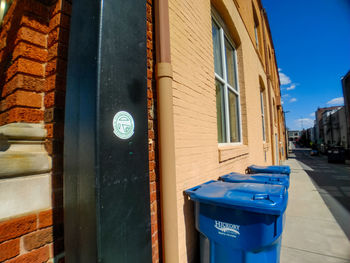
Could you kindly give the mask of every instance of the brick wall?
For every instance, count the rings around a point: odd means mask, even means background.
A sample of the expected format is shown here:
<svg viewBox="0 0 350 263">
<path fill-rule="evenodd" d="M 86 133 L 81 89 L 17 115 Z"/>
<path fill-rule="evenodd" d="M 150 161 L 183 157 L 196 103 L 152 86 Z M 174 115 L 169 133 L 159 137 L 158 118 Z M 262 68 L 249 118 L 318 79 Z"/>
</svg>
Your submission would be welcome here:
<svg viewBox="0 0 350 263">
<path fill-rule="evenodd" d="M 154 33 L 153 0 L 147 0 L 147 83 L 148 105 L 148 128 L 149 150 L 149 165 L 150 187 L 151 226 L 152 240 L 152 262 L 155 263 L 160 261 L 161 257 L 161 237 L 160 208 L 159 181 L 159 174 L 157 168 L 157 143 L 156 134 L 157 130 L 156 113 L 156 89 L 154 73 L 155 52 L 154 51 Z"/>
<path fill-rule="evenodd" d="M 58 0 L 50 7 L 49 20 L 49 24 L 47 34 L 47 61 L 45 73 L 44 106 L 45 110 L 44 115 L 44 121 L 47 132 L 47 137 L 45 147 L 52 160 L 52 170 L 51 174 L 52 186 L 52 208 L 53 214 L 52 218 L 54 238 L 53 252 L 52 256 L 61 255 L 64 251 L 63 224 L 61 215 L 63 215 L 63 150 L 64 128 L 65 87 L 69 34 L 69 25 L 71 9 L 71 2 L 66 0 Z"/>
<path fill-rule="evenodd" d="M 63 228 L 53 227 L 53 219 L 52 210 L 48 210 L 33 214 L 12 219 L 6 221 L 0 222 L 0 262 L 12 263 L 29 262 L 27 263 L 48 262 L 53 262 L 51 259 L 55 257 L 57 249 L 63 251 L 63 242 L 57 242 L 57 236 L 63 235 Z M 57 261 L 60 263 L 64 261 L 62 257 Z"/>
<path fill-rule="evenodd" d="M 1 41 L 0 48 L 0 56 L 1 60 L 0 67 L 1 100 L 0 109 L 0 125 L 15 122 L 39 122 L 43 120 L 43 108 L 44 75 L 47 52 L 45 39 L 48 22 L 48 13 L 42 5 L 36 2 L 28 1 L 21 1 L 21 3 L 14 1 L 3 21 L 0 36 Z"/>
<path fill-rule="evenodd" d="M 51 181 L 52 203 L 48 210 L 40 211 L 34 211 L 23 216 L 0 219 L 0 262 L 38 262 L 53 262 L 54 257 L 59 262 L 63 261 L 64 244 L 63 237 L 63 193 L 62 189 L 63 145 L 63 130 L 65 94 L 65 79 L 71 2 L 66 0 L 48 1 L 26 0 L 15 0 L 5 16 L 0 35 L 0 75 L 1 91 L 0 114 L 0 126 L 5 124 L 21 122 L 28 123 L 44 123 L 47 131 L 45 147 L 52 160 Z"/>
<path fill-rule="evenodd" d="M 251 8 L 250 22 L 246 25 L 235 2 L 231 0 L 192 1 L 188 0 L 169 0 L 170 36 L 171 55 L 173 71 L 173 101 L 175 136 L 175 149 L 176 185 L 175 185 L 177 205 L 178 253 L 180 262 L 196 262 L 198 255 L 198 239 L 194 225 L 193 204 L 184 197 L 183 191 L 209 180 L 216 180 L 219 176 L 232 172 L 244 172 L 247 166 L 253 163 L 263 165 L 272 164 L 272 150 L 273 144 L 264 142 L 261 121 L 260 92 L 261 86 L 267 87 L 267 76 L 265 70 L 265 66 L 248 29 L 249 26 L 254 25 L 251 0 L 246 6 L 241 4 L 241 8 Z M 235 45 L 237 53 L 238 78 L 240 91 L 242 126 L 242 144 L 218 145 L 217 132 L 215 81 L 212 39 L 212 6 L 218 14 L 225 25 L 226 33 Z M 267 107 L 271 106 L 266 101 Z"/>
</svg>

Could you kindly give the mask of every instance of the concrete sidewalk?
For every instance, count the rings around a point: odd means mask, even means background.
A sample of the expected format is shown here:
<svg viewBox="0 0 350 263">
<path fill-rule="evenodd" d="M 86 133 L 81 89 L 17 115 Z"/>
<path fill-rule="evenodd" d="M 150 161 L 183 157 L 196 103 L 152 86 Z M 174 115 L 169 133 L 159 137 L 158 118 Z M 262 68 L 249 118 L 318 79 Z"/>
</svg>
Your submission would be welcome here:
<svg viewBox="0 0 350 263">
<path fill-rule="evenodd" d="M 281 263 L 341 263 L 350 262 L 350 243 L 349 241 L 329 210 L 307 174 L 296 159 L 290 159 L 283 164 L 289 165 L 293 169 L 290 177 L 289 200 L 288 207 L 286 213 L 286 222 L 282 240 Z"/>
</svg>

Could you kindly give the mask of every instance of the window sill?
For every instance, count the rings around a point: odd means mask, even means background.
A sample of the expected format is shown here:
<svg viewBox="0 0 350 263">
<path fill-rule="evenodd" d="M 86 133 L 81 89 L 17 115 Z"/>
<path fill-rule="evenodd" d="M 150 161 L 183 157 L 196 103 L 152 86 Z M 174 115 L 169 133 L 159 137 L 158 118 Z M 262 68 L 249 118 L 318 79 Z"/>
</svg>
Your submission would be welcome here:
<svg viewBox="0 0 350 263">
<path fill-rule="evenodd" d="M 228 160 L 235 159 L 239 157 L 242 157 L 247 158 L 249 153 L 248 146 L 244 145 L 228 145 L 222 146 L 220 144 L 218 149 L 219 151 L 219 162 L 223 162 Z"/>
</svg>

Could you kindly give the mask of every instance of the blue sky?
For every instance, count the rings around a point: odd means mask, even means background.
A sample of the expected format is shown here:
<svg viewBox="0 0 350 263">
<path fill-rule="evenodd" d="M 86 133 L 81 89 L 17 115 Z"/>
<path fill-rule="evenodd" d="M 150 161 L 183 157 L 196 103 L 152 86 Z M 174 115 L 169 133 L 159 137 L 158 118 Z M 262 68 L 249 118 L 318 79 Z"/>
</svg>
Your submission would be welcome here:
<svg viewBox="0 0 350 263">
<path fill-rule="evenodd" d="M 267 12 L 276 54 L 280 75 L 282 96 L 284 111 L 289 111 L 286 115 L 288 129 L 299 129 L 313 126 L 314 114 L 318 107 L 324 107 L 338 105 L 343 105 L 342 96 L 341 78 L 350 70 L 350 0 L 262 0 L 263 5 Z"/>
</svg>

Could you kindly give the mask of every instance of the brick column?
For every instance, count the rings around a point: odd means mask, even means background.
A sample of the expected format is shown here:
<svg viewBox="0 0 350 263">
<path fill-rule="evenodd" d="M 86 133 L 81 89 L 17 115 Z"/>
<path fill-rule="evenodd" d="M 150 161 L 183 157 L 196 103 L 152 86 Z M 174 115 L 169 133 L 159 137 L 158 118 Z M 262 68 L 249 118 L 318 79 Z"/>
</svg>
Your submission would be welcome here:
<svg viewBox="0 0 350 263">
<path fill-rule="evenodd" d="M 157 169 L 158 165 L 157 152 L 158 147 L 157 134 L 157 124 L 156 115 L 157 117 L 156 108 L 157 110 L 156 102 L 156 86 L 154 72 L 155 53 L 154 46 L 154 35 L 153 0 L 147 0 L 147 73 L 147 82 L 148 104 L 148 128 L 149 150 L 149 166 L 150 182 L 151 222 L 152 244 L 152 259 L 153 263 L 159 262 L 161 258 L 161 227 L 160 218 L 161 214 L 160 211 L 159 174 Z"/>
</svg>

